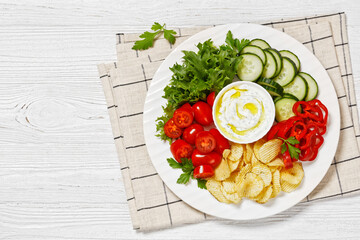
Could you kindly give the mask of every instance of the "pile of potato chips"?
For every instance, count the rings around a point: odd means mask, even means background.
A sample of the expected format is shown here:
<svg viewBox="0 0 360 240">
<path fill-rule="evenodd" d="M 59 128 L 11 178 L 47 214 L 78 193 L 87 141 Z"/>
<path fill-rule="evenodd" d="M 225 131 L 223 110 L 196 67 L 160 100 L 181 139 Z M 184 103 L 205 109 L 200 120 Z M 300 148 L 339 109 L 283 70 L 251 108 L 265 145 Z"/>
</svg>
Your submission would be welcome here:
<svg viewBox="0 0 360 240">
<path fill-rule="evenodd" d="M 214 176 L 208 179 L 206 185 L 208 190 L 218 201 L 226 203 L 239 203 L 243 197 L 250 199 L 262 204 L 275 197 L 282 191 L 287 192 L 292 192 L 299 186 L 304 176 L 304 171 L 300 162 L 293 162 L 293 168 L 289 169 L 284 168 L 284 164 L 280 156 L 281 150 L 282 140 L 278 139 L 273 139 L 269 141 L 261 139 L 256 142 L 249 144 L 241 144 L 231 143 L 231 149 L 224 150 L 222 161 L 215 171 Z"/>
</svg>

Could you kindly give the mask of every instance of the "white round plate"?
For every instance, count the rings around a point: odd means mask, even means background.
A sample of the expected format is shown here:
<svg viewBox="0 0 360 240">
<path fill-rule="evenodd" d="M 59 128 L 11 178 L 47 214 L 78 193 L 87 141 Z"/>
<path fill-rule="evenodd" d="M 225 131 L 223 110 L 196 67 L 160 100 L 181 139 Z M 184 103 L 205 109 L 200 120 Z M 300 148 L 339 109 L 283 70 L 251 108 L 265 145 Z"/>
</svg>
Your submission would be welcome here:
<svg viewBox="0 0 360 240">
<path fill-rule="evenodd" d="M 152 80 L 146 99 L 144 110 L 144 132 L 147 148 L 153 164 L 159 175 L 172 192 L 185 202 L 194 208 L 207 214 L 222 218 L 237 220 L 257 219 L 276 214 L 285 210 L 296 204 L 306 197 L 319 183 L 326 173 L 333 159 L 338 143 L 340 128 L 340 114 L 337 96 L 333 85 L 327 73 L 319 61 L 309 50 L 296 40 L 288 35 L 272 28 L 254 24 L 233 24 L 214 27 L 203 31 L 191 37 L 173 50 L 160 66 Z M 218 202 L 208 191 L 198 188 L 195 179 L 186 185 L 175 183 L 182 171 L 178 169 L 172 169 L 168 164 L 166 158 L 172 157 L 169 145 L 156 137 L 155 119 L 163 114 L 161 106 L 166 104 L 166 100 L 162 98 L 164 88 L 169 82 L 173 73 L 169 70 L 176 62 L 180 63 L 183 55 L 182 50 L 188 50 L 197 51 L 196 44 L 203 42 L 211 38 L 216 46 L 224 44 L 226 35 L 230 29 L 233 34 L 234 38 L 245 38 L 249 39 L 260 38 L 265 40 L 274 48 L 279 50 L 286 49 L 291 51 L 297 55 L 301 62 L 301 70 L 310 74 L 317 80 L 319 87 L 319 98 L 329 110 L 328 130 L 324 136 L 324 142 L 315 161 L 303 163 L 305 176 L 299 188 L 291 193 L 281 192 L 277 197 L 262 205 L 244 198 L 239 204 L 227 204 Z"/>
</svg>

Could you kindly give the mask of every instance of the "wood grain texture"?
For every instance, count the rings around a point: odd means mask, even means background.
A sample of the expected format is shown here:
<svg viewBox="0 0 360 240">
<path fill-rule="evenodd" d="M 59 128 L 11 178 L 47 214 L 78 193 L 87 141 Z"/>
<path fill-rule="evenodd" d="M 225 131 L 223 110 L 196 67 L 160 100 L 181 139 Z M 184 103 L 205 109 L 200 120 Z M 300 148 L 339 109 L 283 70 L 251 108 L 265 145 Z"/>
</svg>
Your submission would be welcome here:
<svg viewBox="0 0 360 240">
<path fill-rule="evenodd" d="M 170 26 L 185 26 L 250 22 L 274 19 L 346 11 L 350 45 L 358 101 L 360 101 L 360 46 L 360 3 L 356 1 L 305 0 L 300 2 L 284 0 L 272 1 L 260 0 L 255 2 L 248 0 L 237 3 L 229 0 L 219 1 L 211 0 L 193 1 L 189 0 L 169 1 L 165 0 L 153 1 L 140 0 L 134 1 L 96 0 L 50 1 L 19 1 L 1 0 L 0 8 L 0 239 L 196 239 L 221 239 L 226 232 L 228 239 L 358 239 L 360 232 L 358 225 L 360 218 L 360 195 L 298 205 L 282 213 L 262 220 L 242 222 L 218 221 L 185 226 L 151 233 L 136 233 L 132 228 L 102 88 L 97 75 L 96 64 L 115 60 L 115 33 L 120 32 L 144 31 L 155 21 L 165 22 Z"/>
</svg>

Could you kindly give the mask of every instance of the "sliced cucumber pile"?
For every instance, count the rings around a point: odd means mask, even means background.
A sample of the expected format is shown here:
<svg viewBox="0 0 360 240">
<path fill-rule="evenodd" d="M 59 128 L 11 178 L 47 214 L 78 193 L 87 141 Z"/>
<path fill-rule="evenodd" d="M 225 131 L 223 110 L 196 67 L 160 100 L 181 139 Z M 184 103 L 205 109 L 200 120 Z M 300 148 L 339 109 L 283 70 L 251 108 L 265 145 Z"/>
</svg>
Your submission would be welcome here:
<svg viewBox="0 0 360 240">
<path fill-rule="evenodd" d="M 292 115 L 292 105 L 288 110 L 291 112 L 286 113 L 285 108 L 297 101 L 309 101 L 315 99 L 318 93 L 318 87 L 317 83 L 313 77 L 307 73 L 301 72 L 301 63 L 298 57 L 292 52 L 288 50 L 281 50 L 279 51 L 273 48 L 263 39 L 253 39 L 247 46 L 243 48 L 240 54 L 242 58 L 237 69 L 237 74 L 240 80 L 247 81 L 255 81 L 269 92 L 273 96 L 276 110 L 276 119 L 281 121 L 280 119 L 286 119 Z"/>
</svg>

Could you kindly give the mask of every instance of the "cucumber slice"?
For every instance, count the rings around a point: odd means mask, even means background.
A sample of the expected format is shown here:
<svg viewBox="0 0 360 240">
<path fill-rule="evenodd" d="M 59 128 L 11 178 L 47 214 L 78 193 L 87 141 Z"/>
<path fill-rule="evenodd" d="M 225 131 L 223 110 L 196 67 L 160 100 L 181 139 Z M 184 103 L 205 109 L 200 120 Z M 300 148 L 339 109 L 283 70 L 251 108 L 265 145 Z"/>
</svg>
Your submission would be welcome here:
<svg viewBox="0 0 360 240">
<path fill-rule="evenodd" d="M 306 95 L 307 97 L 308 90 L 308 86 L 307 82 L 304 78 L 299 75 L 296 75 L 293 81 L 285 87 L 284 86 L 284 91 L 285 93 L 289 93 L 293 95 L 299 99 L 300 101 L 305 99 Z"/>
<path fill-rule="evenodd" d="M 282 96 L 283 92 L 282 88 L 281 90 L 280 90 L 273 87 L 262 85 L 261 85 L 264 89 L 268 91 L 271 96 L 276 97 Z"/>
<path fill-rule="evenodd" d="M 294 63 L 288 58 L 287 57 L 283 57 L 283 66 L 278 76 L 273 79 L 275 82 L 279 83 L 283 87 L 291 83 L 295 77 L 296 75 L 296 67 Z"/>
<path fill-rule="evenodd" d="M 287 57 L 293 61 L 295 64 L 298 72 L 300 69 L 300 64 L 301 66 L 299 58 L 293 53 L 290 51 L 286 50 L 282 50 L 278 53 L 280 53 L 282 57 Z"/>
<path fill-rule="evenodd" d="M 255 81 L 260 77 L 262 73 L 264 68 L 263 64 L 261 60 L 257 55 L 250 53 L 246 53 L 239 56 L 243 57 L 242 58 L 238 66 L 237 74 L 240 80 L 247 81 Z"/>
<path fill-rule="evenodd" d="M 275 102 L 275 115 L 276 121 L 280 122 L 281 121 L 286 120 L 295 115 L 292 110 L 293 106 L 297 101 L 291 98 L 284 97 Z"/>
<path fill-rule="evenodd" d="M 299 99 L 295 96 L 289 93 L 285 93 L 284 92 L 283 97 L 291 98 L 297 101 L 299 101 Z"/>
<path fill-rule="evenodd" d="M 252 39 L 254 40 L 250 41 L 249 45 L 257 46 L 261 48 L 262 49 L 270 48 L 270 46 L 265 40 L 261 39 Z"/>
<path fill-rule="evenodd" d="M 266 62 L 262 76 L 266 78 L 273 78 L 275 75 L 277 71 L 277 63 L 275 58 L 272 53 L 266 50 L 264 50 L 264 52 L 266 56 Z"/>
<path fill-rule="evenodd" d="M 261 78 L 257 80 L 257 83 L 263 86 L 269 86 L 277 89 L 282 92 L 283 92 L 283 87 L 271 79 L 265 78 Z"/>
<path fill-rule="evenodd" d="M 293 99 L 297 101 L 299 101 L 299 99 L 293 95 L 288 93 L 283 93 L 283 95 L 279 97 L 277 97 L 274 99 L 274 103 L 275 103 L 279 100 L 283 98 L 288 98 Z"/>
<path fill-rule="evenodd" d="M 264 52 L 260 47 L 253 45 L 255 46 L 246 46 L 241 52 L 241 54 L 248 53 L 252 53 L 256 55 L 261 58 L 261 59 L 263 63 L 263 65 L 265 65 L 267 61 L 266 62 L 267 57 Z"/>
<path fill-rule="evenodd" d="M 314 78 L 310 75 L 306 73 L 302 72 L 300 72 L 299 75 L 304 78 L 308 85 L 308 90 L 307 94 L 305 98 L 305 101 L 309 101 L 315 99 L 318 93 L 318 87 L 317 83 Z"/>
<path fill-rule="evenodd" d="M 277 70 L 274 76 L 274 77 L 278 75 L 279 75 L 279 74 L 281 70 L 283 65 L 282 60 L 282 58 L 279 52 L 275 49 L 270 48 L 268 49 L 267 50 L 272 53 L 275 58 L 277 65 Z"/>
</svg>

